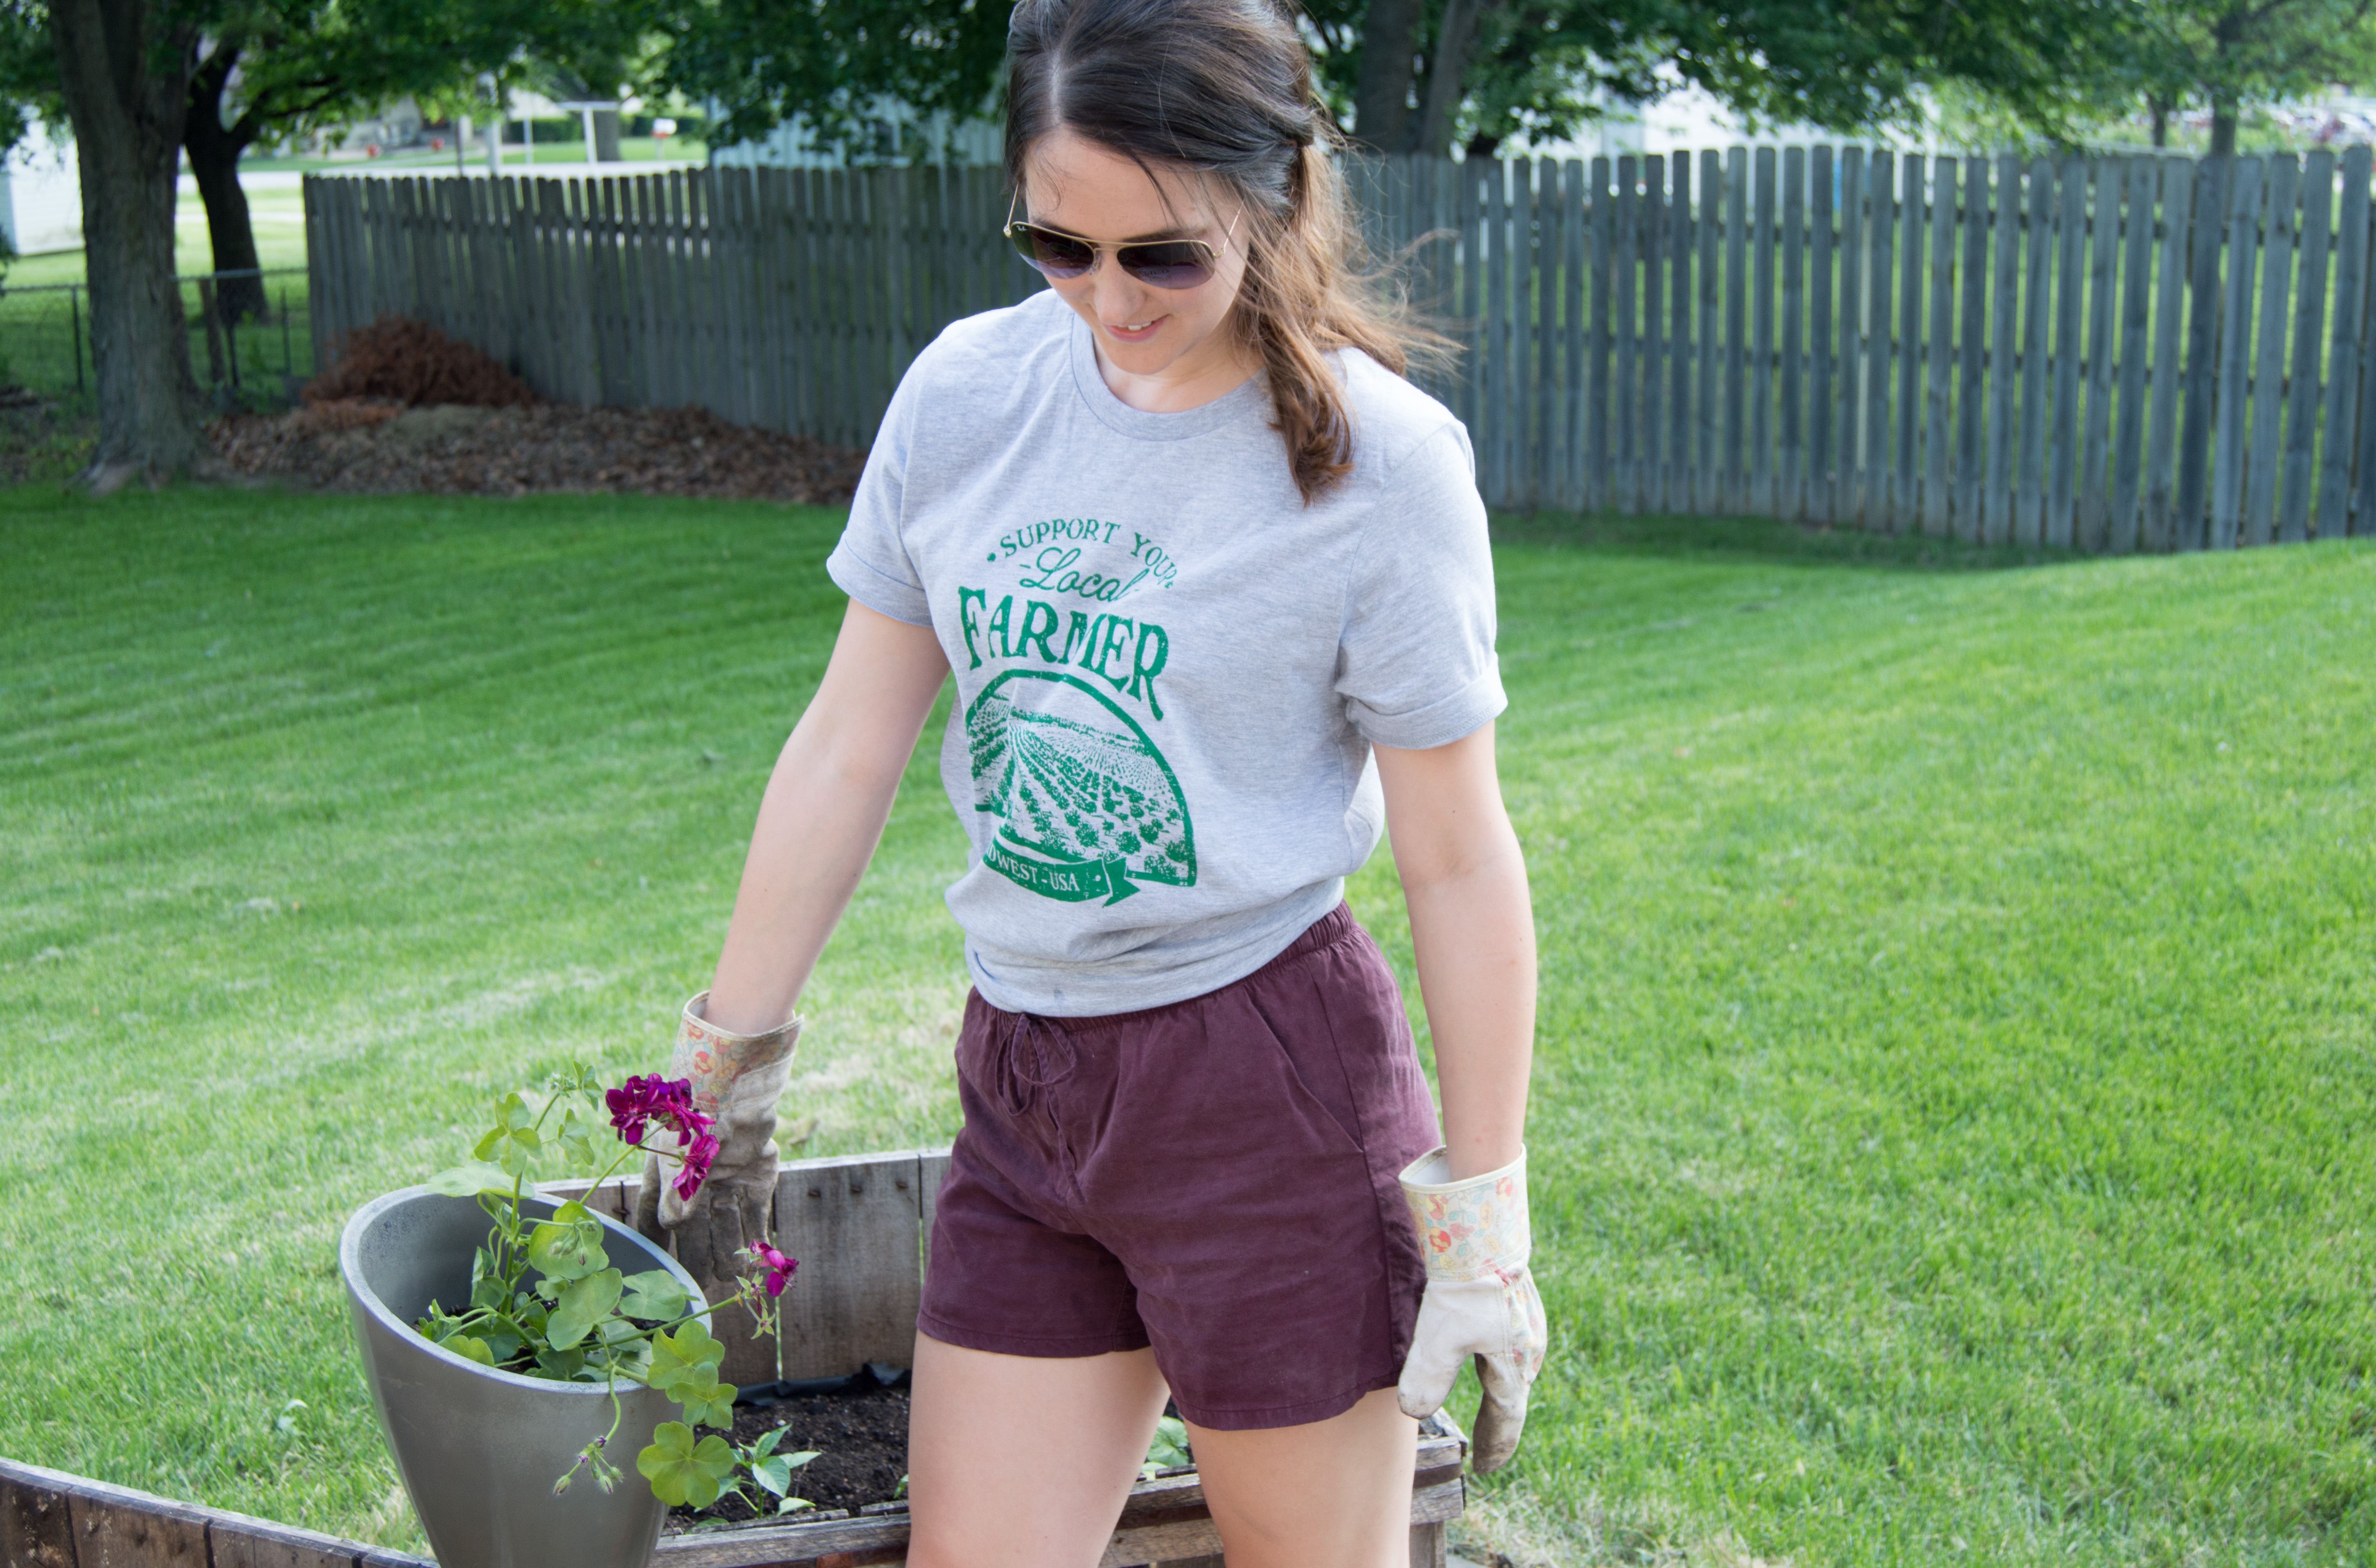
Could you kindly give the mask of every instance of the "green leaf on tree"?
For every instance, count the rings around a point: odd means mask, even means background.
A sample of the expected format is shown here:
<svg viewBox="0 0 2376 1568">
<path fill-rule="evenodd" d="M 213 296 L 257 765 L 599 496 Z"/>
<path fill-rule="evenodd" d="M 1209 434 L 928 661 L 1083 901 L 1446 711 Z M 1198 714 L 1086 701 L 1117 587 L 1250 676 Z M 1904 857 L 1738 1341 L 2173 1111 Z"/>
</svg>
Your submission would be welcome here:
<svg viewBox="0 0 2376 1568">
<path fill-rule="evenodd" d="M 653 1443 L 637 1454 L 637 1469 L 650 1483 L 657 1497 L 671 1506 L 705 1507 L 718 1499 L 722 1483 L 734 1468 L 737 1461 L 729 1443 L 715 1434 L 695 1441 L 693 1431 L 682 1422 L 661 1422 L 655 1431 Z"/>
</svg>

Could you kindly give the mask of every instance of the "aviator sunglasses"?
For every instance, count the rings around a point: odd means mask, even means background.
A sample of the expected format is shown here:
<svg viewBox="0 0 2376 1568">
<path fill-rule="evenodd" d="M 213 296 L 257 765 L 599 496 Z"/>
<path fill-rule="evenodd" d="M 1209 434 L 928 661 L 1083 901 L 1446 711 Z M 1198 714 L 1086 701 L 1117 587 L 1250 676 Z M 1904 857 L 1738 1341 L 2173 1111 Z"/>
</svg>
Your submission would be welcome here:
<svg viewBox="0 0 2376 1568">
<path fill-rule="evenodd" d="M 1125 244 L 1109 246 L 1015 218 L 1019 195 L 1011 200 L 1009 218 L 1002 232 L 1026 263 L 1049 278 L 1070 280 L 1092 271 L 1099 250 L 1111 248 L 1117 262 L 1129 276 L 1151 287 L 1174 291 L 1196 288 L 1209 280 L 1217 270 L 1218 249 L 1204 241 L 1185 239 Z M 1225 246 L 1234 232 L 1238 219 L 1233 217 L 1222 242 Z"/>
</svg>

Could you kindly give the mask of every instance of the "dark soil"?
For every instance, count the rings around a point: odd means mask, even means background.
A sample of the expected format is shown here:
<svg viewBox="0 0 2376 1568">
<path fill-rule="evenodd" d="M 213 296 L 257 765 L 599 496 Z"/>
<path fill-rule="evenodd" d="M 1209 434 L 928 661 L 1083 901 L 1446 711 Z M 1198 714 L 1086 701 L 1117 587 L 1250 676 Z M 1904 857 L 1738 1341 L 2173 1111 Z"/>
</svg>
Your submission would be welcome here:
<svg viewBox="0 0 2376 1568">
<path fill-rule="evenodd" d="M 909 1401 L 907 1389 L 872 1384 L 851 1392 L 794 1397 L 771 1406 L 738 1406 L 731 1441 L 741 1448 L 778 1427 L 787 1429 L 776 1450 L 782 1455 L 814 1449 L 820 1456 L 792 1473 L 790 1494 L 806 1499 L 819 1510 L 858 1510 L 869 1504 L 901 1501 L 900 1484 L 906 1474 Z M 667 1528 L 672 1532 L 707 1523 L 745 1523 L 758 1517 L 738 1499 L 729 1496 L 705 1510 L 671 1509 Z M 779 1518 L 788 1524 L 816 1516 L 803 1511 Z"/>
<path fill-rule="evenodd" d="M 394 401 L 349 398 L 317 401 L 284 414 L 233 413 L 212 423 L 208 434 L 228 466 L 240 473 L 329 493 L 517 494 L 554 492 L 611 492 L 832 505 L 847 504 L 863 465 L 864 454 L 799 437 L 732 424 L 703 410 L 623 410 L 566 405 L 491 408 L 457 404 L 411 409 Z"/>
</svg>

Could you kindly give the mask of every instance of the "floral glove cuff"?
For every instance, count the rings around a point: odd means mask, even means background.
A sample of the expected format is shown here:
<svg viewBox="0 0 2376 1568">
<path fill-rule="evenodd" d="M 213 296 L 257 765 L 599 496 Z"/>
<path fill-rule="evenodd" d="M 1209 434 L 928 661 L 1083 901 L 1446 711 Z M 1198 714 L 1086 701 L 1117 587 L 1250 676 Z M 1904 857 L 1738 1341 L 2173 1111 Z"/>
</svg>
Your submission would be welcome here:
<svg viewBox="0 0 2376 1568">
<path fill-rule="evenodd" d="M 1430 1279 L 1466 1281 L 1492 1277 L 1501 1270 L 1526 1265 L 1531 1252 L 1524 1153 L 1503 1169 L 1462 1181 L 1452 1180 L 1447 1151 L 1441 1146 L 1406 1167 L 1399 1179 L 1419 1235 Z"/>
</svg>

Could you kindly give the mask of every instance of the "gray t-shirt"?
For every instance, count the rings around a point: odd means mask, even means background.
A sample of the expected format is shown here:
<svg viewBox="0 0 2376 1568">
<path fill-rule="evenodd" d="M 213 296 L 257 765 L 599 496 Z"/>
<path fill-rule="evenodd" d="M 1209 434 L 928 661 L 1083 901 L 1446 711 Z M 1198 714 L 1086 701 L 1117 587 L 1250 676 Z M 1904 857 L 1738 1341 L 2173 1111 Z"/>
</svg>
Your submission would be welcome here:
<svg viewBox="0 0 2376 1568">
<path fill-rule="evenodd" d="M 973 848 L 967 873 L 947 891 L 977 989 L 994 1006 L 1051 1016 L 1098 1016 L 1159 1005 L 1211 992 L 1255 971 L 1341 900 L 1343 881 L 1376 847 L 1384 812 L 1370 746 L 1426 749 L 1467 736 L 1502 711 L 1488 532 L 1466 431 L 1443 407 L 1355 350 L 1336 356 L 1355 419 L 1355 471 L 1309 508 L 1294 486 L 1262 376 L 1192 411 L 1150 414 L 1122 403 L 1101 379 L 1086 324 L 1045 290 L 1022 304 L 956 322 L 915 360 L 890 403 L 828 570 L 837 585 L 872 610 L 936 632 L 956 678 L 956 702 L 943 745 L 942 776 Z"/>
</svg>

